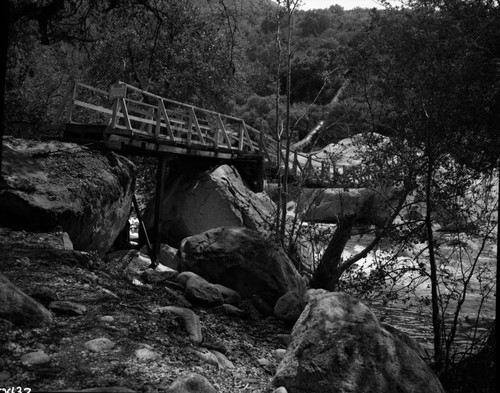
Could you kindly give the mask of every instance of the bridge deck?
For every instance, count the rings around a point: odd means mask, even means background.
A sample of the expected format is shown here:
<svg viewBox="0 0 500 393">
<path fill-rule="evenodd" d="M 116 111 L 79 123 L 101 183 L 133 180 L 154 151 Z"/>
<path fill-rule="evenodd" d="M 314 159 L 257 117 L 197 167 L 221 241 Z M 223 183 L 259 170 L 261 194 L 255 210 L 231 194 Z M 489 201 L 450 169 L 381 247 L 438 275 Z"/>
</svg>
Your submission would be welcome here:
<svg viewBox="0 0 500 393">
<path fill-rule="evenodd" d="M 55 125 L 65 124 L 65 137 L 84 140 L 101 140 L 107 148 L 120 152 L 132 152 L 139 155 L 170 155 L 212 158 L 233 161 L 244 160 L 248 161 L 263 162 L 264 167 L 277 170 L 284 167 L 285 157 L 283 150 L 274 139 L 248 125 L 241 119 L 161 97 L 124 83 L 113 84 L 107 92 L 81 83 L 75 83 L 68 89 L 54 121 Z M 342 185 L 338 183 L 346 183 L 346 168 L 337 168 L 331 160 L 320 159 L 307 154 L 295 151 L 289 158 L 290 177 L 317 186 L 353 187 L 352 182 Z"/>
</svg>

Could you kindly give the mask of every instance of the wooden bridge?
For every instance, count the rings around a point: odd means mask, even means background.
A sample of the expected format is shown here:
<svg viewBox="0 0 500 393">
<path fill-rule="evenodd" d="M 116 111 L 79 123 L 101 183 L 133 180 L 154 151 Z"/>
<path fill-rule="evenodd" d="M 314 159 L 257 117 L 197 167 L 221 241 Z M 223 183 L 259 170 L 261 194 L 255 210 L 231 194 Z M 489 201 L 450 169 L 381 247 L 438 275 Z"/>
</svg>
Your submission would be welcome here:
<svg viewBox="0 0 500 393">
<path fill-rule="evenodd" d="M 274 139 L 247 124 L 241 119 L 158 96 L 125 83 L 114 84 L 106 91 L 81 83 L 74 83 L 68 90 L 54 120 L 55 128 L 64 130 L 62 140 L 92 145 L 97 144 L 126 155 L 150 155 L 158 157 L 158 166 L 156 188 L 155 221 L 153 231 L 155 243 L 153 249 L 148 238 L 147 242 L 154 265 L 159 253 L 159 230 L 161 226 L 162 204 L 167 164 L 173 160 L 182 162 L 183 166 L 201 162 L 206 165 L 229 163 L 237 167 L 240 173 L 256 191 L 262 191 L 266 172 L 279 173 L 278 169 L 284 167 L 285 158 L 283 150 Z M 295 150 L 289 157 L 289 169 L 290 177 L 314 186 L 331 187 L 339 183 L 339 177 L 343 174 L 328 160 L 321 160 Z M 134 197 L 134 206 L 142 226 L 137 202 Z"/>
<path fill-rule="evenodd" d="M 63 139 L 81 143 L 85 141 L 102 141 L 107 148 L 126 154 L 197 157 L 231 162 L 242 167 L 255 167 L 253 176 L 257 179 L 254 185 L 257 190 L 262 190 L 264 173 L 264 168 L 277 170 L 279 165 L 283 168 L 285 160 L 283 149 L 278 148 L 278 143 L 271 137 L 245 123 L 242 119 L 164 98 L 125 83 L 113 84 L 107 92 L 82 83 L 74 83 L 68 90 L 54 120 L 54 125 L 64 129 Z M 305 180 L 308 184 L 328 186 L 338 183 L 343 170 L 338 168 L 329 160 L 321 160 L 305 153 L 293 151 L 289 159 L 289 173 L 292 178 Z"/>
</svg>

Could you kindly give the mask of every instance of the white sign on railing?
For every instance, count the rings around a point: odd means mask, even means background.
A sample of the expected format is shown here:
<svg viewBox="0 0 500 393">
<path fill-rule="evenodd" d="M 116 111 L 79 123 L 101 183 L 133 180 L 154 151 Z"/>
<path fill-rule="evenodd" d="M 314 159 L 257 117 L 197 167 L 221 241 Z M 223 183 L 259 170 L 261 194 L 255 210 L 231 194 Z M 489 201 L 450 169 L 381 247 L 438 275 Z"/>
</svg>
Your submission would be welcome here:
<svg viewBox="0 0 500 393">
<path fill-rule="evenodd" d="M 124 84 L 115 84 L 110 86 L 109 97 L 111 99 L 121 98 L 125 98 L 126 96 L 126 90 L 127 86 Z"/>
</svg>

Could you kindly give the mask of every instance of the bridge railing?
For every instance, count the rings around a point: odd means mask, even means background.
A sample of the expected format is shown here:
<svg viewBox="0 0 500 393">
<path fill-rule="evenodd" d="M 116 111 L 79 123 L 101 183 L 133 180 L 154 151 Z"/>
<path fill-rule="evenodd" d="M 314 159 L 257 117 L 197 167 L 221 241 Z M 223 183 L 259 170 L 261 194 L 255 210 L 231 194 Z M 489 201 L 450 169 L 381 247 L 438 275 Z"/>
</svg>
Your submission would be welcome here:
<svg viewBox="0 0 500 393">
<path fill-rule="evenodd" d="M 109 98 L 109 92 L 104 90 L 93 87 L 80 82 L 75 82 L 70 85 L 63 98 L 63 100 L 57 112 L 53 122 L 54 126 L 62 123 L 85 124 L 108 124 L 112 114 Z"/>
<path fill-rule="evenodd" d="M 108 91 L 92 87 L 83 83 L 77 82 L 70 86 L 56 115 L 54 123 L 97 124 L 108 126 L 106 133 L 133 136 L 139 138 L 149 138 L 166 143 L 207 150 L 231 152 L 237 154 L 262 155 L 267 166 L 278 167 L 278 160 L 282 169 L 284 167 L 285 157 L 284 148 L 278 148 L 278 142 L 268 135 L 248 125 L 241 119 L 165 98 L 124 83 L 113 84 Z M 336 167 L 331 160 L 318 158 L 306 153 L 292 151 L 289 157 L 290 175 L 298 179 L 308 179 L 313 182 L 327 182 L 332 181 L 345 173 L 345 169 Z"/>
<path fill-rule="evenodd" d="M 112 114 L 108 132 L 149 137 L 169 143 L 178 144 L 200 149 L 228 151 L 249 154 L 259 154 L 262 147 L 260 143 L 260 132 L 251 128 L 241 119 L 165 98 L 124 83 L 119 83 L 110 88 L 110 97 L 113 101 Z"/>
</svg>

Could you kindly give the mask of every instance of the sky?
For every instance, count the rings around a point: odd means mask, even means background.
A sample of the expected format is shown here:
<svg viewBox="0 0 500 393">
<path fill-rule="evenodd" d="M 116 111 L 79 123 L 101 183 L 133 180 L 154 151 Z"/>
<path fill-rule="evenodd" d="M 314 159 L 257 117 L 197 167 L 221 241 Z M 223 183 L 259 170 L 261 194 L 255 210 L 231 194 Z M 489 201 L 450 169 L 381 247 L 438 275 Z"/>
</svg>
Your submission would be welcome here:
<svg viewBox="0 0 500 393">
<path fill-rule="evenodd" d="M 332 5 L 337 4 L 341 6 L 346 10 L 352 9 L 357 7 L 366 8 L 384 8 L 375 0 L 302 0 L 302 6 L 299 8 L 302 10 L 319 9 L 323 9 L 328 8 Z"/>
</svg>

